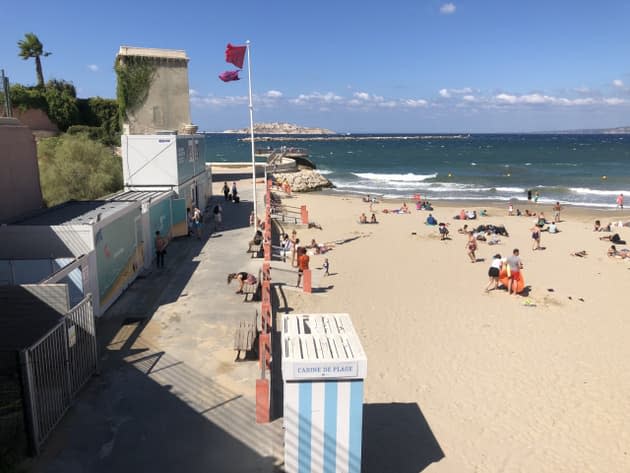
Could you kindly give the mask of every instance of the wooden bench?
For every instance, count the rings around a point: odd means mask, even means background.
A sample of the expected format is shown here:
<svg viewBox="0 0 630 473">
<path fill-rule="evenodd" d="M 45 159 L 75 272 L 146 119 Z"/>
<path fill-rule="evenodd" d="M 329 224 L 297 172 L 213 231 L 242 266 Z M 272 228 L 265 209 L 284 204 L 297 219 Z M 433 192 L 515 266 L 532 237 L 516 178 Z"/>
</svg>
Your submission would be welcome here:
<svg viewBox="0 0 630 473">
<path fill-rule="evenodd" d="M 252 284 L 245 282 L 243 285 L 242 292 L 244 295 L 244 302 L 248 302 L 254 301 L 255 294 L 257 293 L 259 284 L 258 282 Z M 251 294 L 251 297 L 249 301 L 248 300 L 248 296 L 250 296 Z"/>
<path fill-rule="evenodd" d="M 257 244 L 255 243 L 250 243 L 246 252 L 247 253 L 251 254 L 251 258 L 255 258 L 259 256 L 260 255 L 262 251 L 263 244 L 262 242 Z"/>
<path fill-rule="evenodd" d="M 247 352 L 255 352 L 257 349 L 256 341 L 258 333 L 257 327 L 258 319 L 258 313 L 256 313 L 254 317 L 253 321 L 241 321 L 238 328 L 235 330 L 234 341 L 234 348 L 237 352 L 235 360 L 239 362 L 241 351 L 245 351 L 245 358 L 247 358 Z"/>
</svg>

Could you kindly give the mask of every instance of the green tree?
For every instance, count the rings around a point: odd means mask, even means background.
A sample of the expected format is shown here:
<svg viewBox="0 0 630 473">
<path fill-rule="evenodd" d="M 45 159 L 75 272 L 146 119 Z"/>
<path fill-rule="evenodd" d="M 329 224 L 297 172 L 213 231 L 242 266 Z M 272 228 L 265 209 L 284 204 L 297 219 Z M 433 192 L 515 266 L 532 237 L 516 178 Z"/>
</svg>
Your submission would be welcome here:
<svg viewBox="0 0 630 473">
<path fill-rule="evenodd" d="M 44 94 L 47 104 L 47 113 L 49 117 L 62 131 L 66 131 L 69 126 L 78 122 L 79 118 L 75 88 L 71 83 L 57 80 L 51 80 L 45 85 Z"/>
<path fill-rule="evenodd" d="M 43 45 L 34 33 L 26 33 L 25 38 L 17 43 L 20 50 L 19 55 L 23 60 L 27 60 L 31 58 L 35 58 L 37 81 L 38 87 L 44 87 L 44 80 L 41 60 L 41 56 L 46 57 L 53 53 L 43 51 Z"/>
<path fill-rule="evenodd" d="M 85 134 L 67 135 L 43 140 L 38 144 L 38 156 L 40 172 L 40 178 L 44 200 L 49 207 L 72 199 L 83 200 L 97 199 L 116 191 L 122 189 L 123 180 L 121 159 L 113 154 L 107 147 L 100 143 L 90 140 Z"/>
</svg>

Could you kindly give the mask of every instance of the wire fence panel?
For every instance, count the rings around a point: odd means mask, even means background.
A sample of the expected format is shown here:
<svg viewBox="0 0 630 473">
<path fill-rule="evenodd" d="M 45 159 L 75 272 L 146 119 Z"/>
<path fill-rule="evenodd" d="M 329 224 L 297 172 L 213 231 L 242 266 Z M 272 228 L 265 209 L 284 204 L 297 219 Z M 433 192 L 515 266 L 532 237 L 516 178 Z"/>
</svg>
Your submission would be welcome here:
<svg viewBox="0 0 630 473">
<path fill-rule="evenodd" d="M 94 319 L 90 296 L 88 296 L 68 312 L 62 321 L 36 343 L 22 352 L 26 371 L 27 394 L 31 421 L 33 442 L 36 453 L 66 412 L 72 399 L 97 369 L 97 345 Z"/>
</svg>

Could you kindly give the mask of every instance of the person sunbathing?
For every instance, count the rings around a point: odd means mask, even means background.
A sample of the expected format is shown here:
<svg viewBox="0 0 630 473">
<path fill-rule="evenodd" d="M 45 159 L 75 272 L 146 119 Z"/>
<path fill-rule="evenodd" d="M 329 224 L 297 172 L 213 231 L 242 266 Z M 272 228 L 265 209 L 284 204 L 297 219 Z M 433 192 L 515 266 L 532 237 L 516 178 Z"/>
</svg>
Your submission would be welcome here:
<svg viewBox="0 0 630 473">
<path fill-rule="evenodd" d="M 463 234 L 468 234 L 468 226 L 466 223 L 464 226 L 458 229 L 458 233 Z"/>
<path fill-rule="evenodd" d="M 609 241 L 615 244 L 622 244 L 622 245 L 626 244 L 626 242 L 620 238 L 619 233 L 614 233 L 616 234 L 603 236 L 598 239 L 602 240 Z"/>
<path fill-rule="evenodd" d="M 615 245 L 610 245 L 612 246 L 608 249 L 607 254 L 609 257 L 613 257 L 623 259 L 630 258 L 630 250 L 628 249 L 620 249 L 618 250 Z"/>
<path fill-rule="evenodd" d="M 603 231 L 600 220 L 595 220 L 595 221 L 593 229 L 594 232 L 599 232 Z"/>
<path fill-rule="evenodd" d="M 399 209 L 399 213 L 410 213 L 409 209 L 408 208 L 406 203 L 403 203 L 402 207 Z"/>
<path fill-rule="evenodd" d="M 370 223 L 374 224 L 378 223 L 376 217 L 375 213 L 372 213 L 370 221 Z"/>
<path fill-rule="evenodd" d="M 359 222 L 362 224 L 368 223 L 367 222 L 367 217 L 364 212 L 360 216 Z"/>
</svg>

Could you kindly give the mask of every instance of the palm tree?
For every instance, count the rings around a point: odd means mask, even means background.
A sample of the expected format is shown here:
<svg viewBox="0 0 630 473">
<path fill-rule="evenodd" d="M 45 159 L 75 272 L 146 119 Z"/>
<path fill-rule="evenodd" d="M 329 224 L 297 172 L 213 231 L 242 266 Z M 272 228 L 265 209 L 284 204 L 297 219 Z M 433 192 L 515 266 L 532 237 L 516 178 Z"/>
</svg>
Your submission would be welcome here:
<svg viewBox="0 0 630 473">
<path fill-rule="evenodd" d="M 20 49 L 19 56 L 26 60 L 31 58 L 35 58 L 36 65 L 37 83 L 38 87 L 44 87 L 44 80 L 40 56 L 48 56 L 52 53 L 43 51 L 43 45 L 34 33 L 25 33 L 25 40 L 20 40 L 17 44 Z"/>
</svg>

